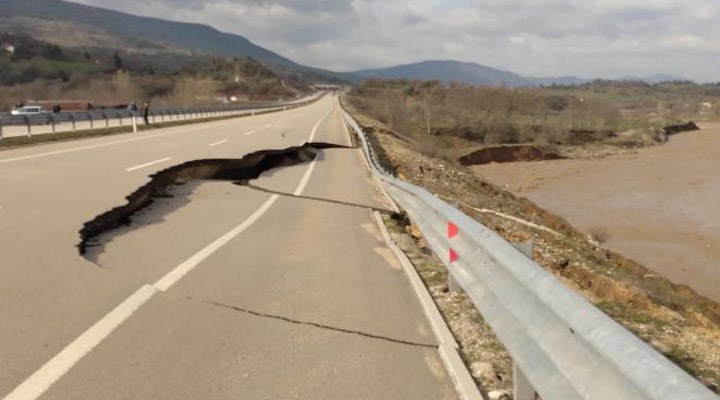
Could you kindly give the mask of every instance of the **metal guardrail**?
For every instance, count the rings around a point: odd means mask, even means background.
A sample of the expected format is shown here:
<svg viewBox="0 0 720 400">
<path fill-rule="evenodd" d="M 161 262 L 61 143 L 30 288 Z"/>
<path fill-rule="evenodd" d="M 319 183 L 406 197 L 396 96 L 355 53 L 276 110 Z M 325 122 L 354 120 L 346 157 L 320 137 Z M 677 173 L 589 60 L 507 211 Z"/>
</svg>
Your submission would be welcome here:
<svg viewBox="0 0 720 400">
<path fill-rule="evenodd" d="M 48 113 L 30 115 L 20 115 L 0 114 L 0 140 L 3 140 L 3 127 L 16 126 L 23 126 L 27 128 L 27 136 L 32 136 L 33 126 L 51 126 L 51 132 L 55 134 L 56 126 L 65 123 L 72 123 L 72 131 L 77 131 L 77 122 L 89 122 L 89 130 L 98 127 L 110 128 L 110 121 L 117 121 L 119 126 L 123 126 L 124 122 L 129 126 L 133 123 L 133 118 L 142 120 L 143 114 L 139 111 L 132 111 L 125 109 L 103 109 L 72 112 Z M 300 107 L 311 103 L 321 97 L 316 95 L 301 101 L 274 103 L 249 103 L 208 107 L 173 108 L 151 109 L 148 114 L 148 120 L 152 123 L 179 120 L 184 120 L 217 117 L 250 113 L 258 113 Z"/>
<path fill-rule="evenodd" d="M 360 139 L 363 149 L 377 176 L 382 180 L 388 193 L 418 227 L 435 254 L 443 261 L 452 277 L 470 298 L 514 360 L 515 384 L 515 400 L 535 400 L 536 393 L 545 400 L 600 399 L 719 400 L 711 391 L 573 291 L 497 234 L 427 191 L 391 176 L 380 164 L 362 129 L 347 112 L 344 117 Z"/>
</svg>

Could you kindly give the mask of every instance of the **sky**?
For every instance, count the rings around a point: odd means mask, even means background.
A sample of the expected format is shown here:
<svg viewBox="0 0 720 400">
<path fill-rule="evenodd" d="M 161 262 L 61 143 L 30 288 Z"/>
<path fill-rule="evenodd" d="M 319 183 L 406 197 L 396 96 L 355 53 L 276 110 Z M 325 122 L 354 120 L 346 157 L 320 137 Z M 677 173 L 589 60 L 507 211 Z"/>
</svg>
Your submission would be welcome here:
<svg viewBox="0 0 720 400">
<path fill-rule="evenodd" d="M 203 23 L 225 32 L 243 35 L 255 43 L 302 64 L 339 71 L 381 67 L 427 60 L 448 59 L 473 62 L 530 76 L 559 76 L 572 75 L 587 78 L 619 78 L 631 76 L 646 76 L 659 73 L 677 75 L 702 82 L 720 80 L 720 1 L 714 0 L 280 0 L 73 0 L 77 2 L 140 15 L 179 21 Z"/>
</svg>

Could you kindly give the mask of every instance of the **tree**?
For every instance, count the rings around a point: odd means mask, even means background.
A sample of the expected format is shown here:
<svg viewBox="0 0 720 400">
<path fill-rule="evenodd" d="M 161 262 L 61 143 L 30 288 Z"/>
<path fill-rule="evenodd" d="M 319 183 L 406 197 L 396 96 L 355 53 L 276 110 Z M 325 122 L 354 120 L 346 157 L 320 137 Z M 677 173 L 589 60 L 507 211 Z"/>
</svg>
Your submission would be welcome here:
<svg viewBox="0 0 720 400">
<path fill-rule="evenodd" d="M 112 84 L 115 97 L 115 101 L 123 102 L 138 98 L 139 91 L 132 78 L 130 73 L 119 69 L 113 77 Z"/>
<path fill-rule="evenodd" d="M 123 61 L 118 52 L 117 51 L 114 53 L 113 60 L 114 64 L 117 70 L 118 69 L 123 69 Z"/>
</svg>

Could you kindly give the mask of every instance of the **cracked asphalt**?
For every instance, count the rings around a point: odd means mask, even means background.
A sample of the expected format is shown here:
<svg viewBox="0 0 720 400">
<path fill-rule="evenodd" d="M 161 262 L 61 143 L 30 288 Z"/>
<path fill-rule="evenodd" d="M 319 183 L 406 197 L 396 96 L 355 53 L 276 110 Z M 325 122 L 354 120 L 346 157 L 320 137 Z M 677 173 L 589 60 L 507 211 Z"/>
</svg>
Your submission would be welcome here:
<svg viewBox="0 0 720 400">
<path fill-rule="evenodd" d="M 245 186 L 222 181 L 193 181 L 177 187 L 132 218 L 132 224 L 101 234 L 84 258 L 78 254 L 79 231 L 85 222 L 125 202 L 125 197 L 149 181 L 149 174 L 196 159 L 238 158 L 258 150 L 288 148 L 309 140 L 350 145 L 336 98 L 328 96 L 315 104 L 281 113 L 157 130 L 151 132 L 28 147 L 0 152 L 0 361 L 0 398 L 9 399 L 239 399 L 313 398 L 448 399 L 458 398 L 437 352 L 435 338 L 404 273 L 386 245 L 370 211 L 390 209 L 366 169 L 357 149 L 322 149 L 314 161 L 268 171 Z"/>
</svg>

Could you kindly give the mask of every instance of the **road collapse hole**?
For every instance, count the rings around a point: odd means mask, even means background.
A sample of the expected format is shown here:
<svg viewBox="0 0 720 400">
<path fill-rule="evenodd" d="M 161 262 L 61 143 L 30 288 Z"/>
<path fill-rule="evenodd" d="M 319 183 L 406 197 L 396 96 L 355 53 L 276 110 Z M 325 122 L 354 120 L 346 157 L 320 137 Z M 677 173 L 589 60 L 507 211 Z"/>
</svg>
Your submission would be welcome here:
<svg viewBox="0 0 720 400">
<path fill-rule="evenodd" d="M 319 142 L 306 144 L 279 150 L 262 150 L 248 154 L 240 159 L 211 159 L 191 161 L 168 168 L 150 176 L 151 180 L 131 194 L 126 197 L 127 203 L 122 206 L 116 207 L 100 215 L 85 223 L 80 231 L 81 242 L 77 245 L 80 255 L 84 256 L 88 248 L 93 245 L 93 240 L 106 232 L 124 225 L 130 225 L 132 221 L 132 216 L 152 204 L 155 199 L 167 197 L 167 189 L 173 185 L 185 183 L 195 180 L 218 180 L 240 182 L 247 182 L 258 178 L 261 174 L 274 169 L 296 165 L 314 160 L 321 149 L 348 148 L 347 146 Z"/>
</svg>

